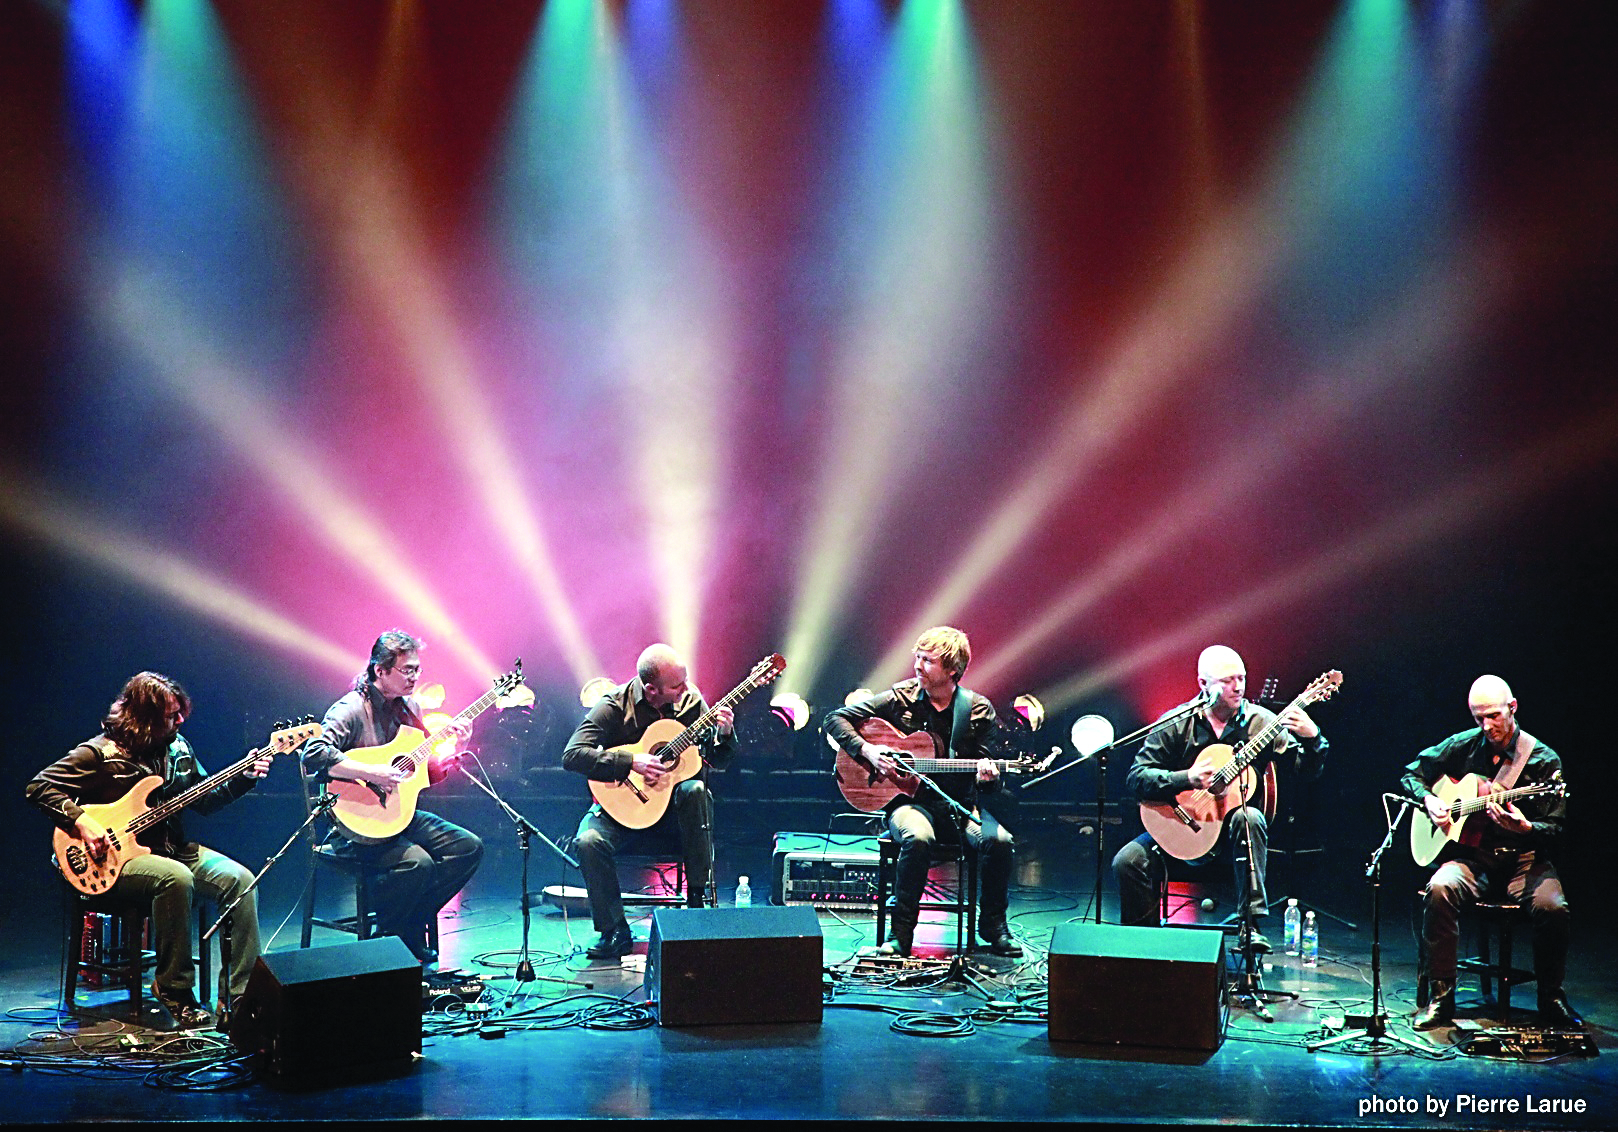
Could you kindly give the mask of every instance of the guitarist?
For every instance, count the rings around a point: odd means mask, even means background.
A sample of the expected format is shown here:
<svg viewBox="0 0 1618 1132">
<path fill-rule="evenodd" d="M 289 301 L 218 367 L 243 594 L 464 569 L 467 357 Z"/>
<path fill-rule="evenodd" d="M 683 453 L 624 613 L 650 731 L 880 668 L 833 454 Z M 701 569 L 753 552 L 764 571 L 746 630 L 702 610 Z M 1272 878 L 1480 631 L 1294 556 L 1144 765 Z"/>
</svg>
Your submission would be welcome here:
<svg viewBox="0 0 1618 1132">
<path fill-rule="evenodd" d="M 484 851 L 479 836 L 418 807 L 408 825 L 397 835 L 375 844 L 352 841 L 334 826 L 329 841 L 340 853 L 360 860 L 376 875 L 374 901 L 378 932 L 399 937 L 425 967 L 437 962 L 437 952 L 427 945 L 427 926 L 476 873 Z M 411 697 L 420 679 L 423 642 L 401 629 L 389 629 L 375 640 L 366 669 L 357 676 L 351 690 L 328 709 L 323 721 L 323 734 L 303 748 L 303 772 L 320 780 L 341 779 L 363 782 L 383 792 L 397 788 L 401 780 L 397 769 L 343 757 L 346 751 L 387 745 L 405 725 L 427 732 Z M 429 782 L 442 781 L 445 771 L 429 760 Z M 465 739 L 465 729 L 457 727 L 447 732 L 459 742 Z"/>
<path fill-rule="evenodd" d="M 1526 903 L 1532 916 L 1538 1008 L 1544 1021 L 1559 1028 L 1583 1025 L 1565 998 L 1563 987 L 1570 931 L 1568 905 L 1549 851 L 1565 826 L 1566 801 L 1559 793 L 1529 796 L 1504 807 L 1493 803 L 1468 819 L 1467 835 L 1478 829 L 1478 844 L 1453 843 L 1426 886 L 1424 922 L 1430 997 L 1413 1024 L 1421 1030 L 1447 1025 L 1453 1018 L 1458 910 L 1491 890 Z M 1429 790 L 1443 776 L 1479 775 L 1489 792 L 1550 781 L 1562 770 L 1558 754 L 1518 726 L 1517 703 L 1504 679 L 1484 674 L 1472 684 L 1467 702 L 1477 725 L 1422 751 L 1407 767 L 1400 787 L 1413 799 L 1424 803 L 1427 815 L 1440 830 L 1449 827 L 1448 807 Z"/>
<path fill-rule="evenodd" d="M 688 907 L 702 907 L 713 890 L 713 799 L 706 783 L 706 766 L 724 769 L 735 756 L 734 713 L 728 706 L 715 708 L 716 727 L 701 741 L 702 772 L 674 786 L 666 813 L 644 832 L 627 828 L 594 803 L 580 821 L 574 843 L 587 891 L 593 924 L 601 937 L 585 952 L 590 959 L 618 959 L 632 951 L 633 939 L 624 913 L 615 856 L 640 833 L 665 841 L 677 834 L 684 857 Z M 659 719 L 673 719 L 688 726 L 709 710 L 700 692 L 688 682 L 685 660 L 667 644 L 652 644 L 639 655 L 636 678 L 611 690 L 591 708 L 572 736 L 563 755 L 563 768 L 600 782 L 625 782 L 632 770 L 653 786 L 666 770 L 654 754 L 617 749 L 633 745 Z"/>
<path fill-rule="evenodd" d="M 104 861 L 109 853 L 108 831 L 82 807 L 118 802 L 143 778 L 156 775 L 165 782 L 148 800 L 149 806 L 197 785 L 207 774 L 179 729 L 193 706 L 185 690 L 171 678 L 148 670 L 130 678 L 102 721 L 102 732 L 41 771 L 29 784 L 25 794 L 62 829 L 77 838 L 96 861 Z M 108 893 L 115 901 L 150 905 L 156 962 L 153 994 L 183 1029 L 211 1026 L 213 1018 L 195 999 L 190 920 L 196 891 L 222 905 L 230 902 L 251 882 L 253 874 L 232 859 L 186 838 L 178 813 L 142 833 L 142 842 L 152 852 L 126 861 Z M 260 951 L 255 891 L 240 902 L 230 919 L 231 963 L 229 994 L 242 994 Z M 194 805 L 199 812 L 212 812 L 241 796 L 268 772 L 271 758 L 267 754 L 247 770 L 203 794 Z"/>
<path fill-rule="evenodd" d="M 942 625 L 925 631 L 914 647 L 914 677 L 866 700 L 829 712 L 825 725 L 826 734 L 844 751 L 886 777 L 895 773 L 895 751 L 866 742 L 855 730 L 862 722 L 879 717 L 906 734 L 924 730 L 934 734 L 951 759 L 977 760 L 974 773 L 941 775 L 934 781 L 957 802 L 971 810 L 979 796 L 995 793 L 1002 787 L 997 767 L 982 755 L 984 741 L 996 722 L 991 701 L 959 685 L 971 655 L 968 637 L 958 629 Z M 880 948 L 886 954 L 909 956 L 935 843 L 954 844 L 959 823 L 955 811 L 924 785 L 913 798 L 899 795 L 887 807 L 890 835 L 899 842 L 892 923 L 894 936 Z M 978 932 L 996 956 L 1020 957 L 1023 951 L 1010 934 L 1007 915 L 1014 848 L 1013 835 L 983 808 L 976 819 L 965 824 L 966 836 L 981 856 L 981 904 Z"/>
<path fill-rule="evenodd" d="M 1197 667 L 1202 708 L 1174 725 L 1154 731 L 1144 742 L 1125 778 L 1129 789 L 1140 801 L 1170 803 L 1182 792 L 1210 787 L 1215 769 L 1198 760 L 1202 750 L 1216 743 L 1237 747 L 1275 720 L 1274 712 L 1245 700 L 1246 672 L 1242 657 L 1226 645 L 1212 645 L 1201 652 Z M 1158 924 L 1159 886 L 1166 881 L 1151 834 L 1143 834 L 1117 852 L 1112 867 L 1120 889 L 1120 923 L 1127 925 Z M 1216 855 L 1222 845 L 1230 846 L 1237 893 L 1246 891 L 1250 880 L 1242 863 L 1248 855 L 1235 849 L 1251 833 L 1253 893 L 1249 904 L 1256 923 L 1267 914 L 1267 823 L 1261 808 L 1251 804 L 1233 809 L 1228 815 L 1219 842 L 1204 861 Z M 1300 705 L 1281 718 L 1285 731 L 1278 731 L 1273 746 L 1258 755 L 1250 769 L 1257 776 L 1275 759 L 1290 756 L 1298 772 L 1315 778 L 1322 772 L 1329 745 L 1317 726 Z M 1270 952 L 1270 943 L 1256 929 L 1251 938 L 1258 952 Z M 1193 700 L 1168 714 L 1190 706 Z"/>
</svg>

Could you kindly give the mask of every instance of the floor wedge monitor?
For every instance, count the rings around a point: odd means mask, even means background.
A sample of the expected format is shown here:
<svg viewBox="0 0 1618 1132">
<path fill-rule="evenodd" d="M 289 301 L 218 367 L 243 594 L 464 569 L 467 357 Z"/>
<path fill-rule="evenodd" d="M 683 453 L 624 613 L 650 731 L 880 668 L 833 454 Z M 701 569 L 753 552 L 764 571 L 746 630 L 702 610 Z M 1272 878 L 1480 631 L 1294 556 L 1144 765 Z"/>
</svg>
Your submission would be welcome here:
<svg viewBox="0 0 1618 1132">
<path fill-rule="evenodd" d="M 1054 928 L 1049 954 L 1048 1036 L 1052 1041 L 1216 1051 L 1222 1041 L 1225 1016 L 1224 934 L 1216 929 L 1137 927 L 1071 923 Z"/>
</svg>

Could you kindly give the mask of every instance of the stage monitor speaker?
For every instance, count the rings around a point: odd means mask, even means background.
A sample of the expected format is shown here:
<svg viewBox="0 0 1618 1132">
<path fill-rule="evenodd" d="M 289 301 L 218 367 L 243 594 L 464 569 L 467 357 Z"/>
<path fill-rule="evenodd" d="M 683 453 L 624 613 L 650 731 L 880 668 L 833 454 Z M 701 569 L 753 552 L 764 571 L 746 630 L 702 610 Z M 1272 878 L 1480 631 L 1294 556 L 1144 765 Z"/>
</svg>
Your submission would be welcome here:
<svg viewBox="0 0 1618 1132">
<path fill-rule="evenodd" d="M 1214 929 L 1137 927 L 1068 923 L 1054 929 L 1048 959 L 1048 1035 L 1050 1040 L 1213 1051 L 1222 1043 L 1226 1015 L 1224 933 Z"/>
<path fill-rule="evenodd" d="M 646 984 L 659 1024 L 669 1027 L 740 1023 L 818 1022 L 822 1020 L 823 941 L 818 918 L 812 907 L 757 907 L 698 909 L 663 908 L 654 912 L 648 952 Z"/>
<path fill-rule="evenodd" d="M 421 1054 L 422 967 L 400 939 L 388 936 L 317 948 L 276 952 L 260 956 L 229 1023 L 230 1039 L 241 1053 L 262 1056 L 264 1072 L 272 1082 L 294 1088 L 313 1087 L 407 1073 Z"/>
</svg>

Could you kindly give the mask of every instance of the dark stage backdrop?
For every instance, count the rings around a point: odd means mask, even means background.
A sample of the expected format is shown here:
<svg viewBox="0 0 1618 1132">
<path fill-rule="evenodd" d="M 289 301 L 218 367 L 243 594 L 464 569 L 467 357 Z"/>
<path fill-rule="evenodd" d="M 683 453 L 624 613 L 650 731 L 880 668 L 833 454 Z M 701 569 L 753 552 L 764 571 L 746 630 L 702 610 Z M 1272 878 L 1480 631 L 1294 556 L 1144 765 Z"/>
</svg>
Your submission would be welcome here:
<svg viewBox="0 0 1618 1132">
<path fill-rule="evenodd" d="M 0 682 L 13 696 L 0 788 L 0 852 L 46 896 L 45 825 L 20 797 L 36 769 L 88 735 L 125 677 L 147 667 L 176 675 L 198 701 L 187 734 L 219 766 L 281 717 L 325 710 L 384 626 L 420 631 L 453 711 L 520 654 L 538 696 L 533 709 L 479 729 L 483 757 L 518 798 L 585 798 L 555 767 L 589 677 L 627 678 L 644 643 L 670 639 L 715 696 L 770 650 L 788 655 L 782 685 L 744 704 L 745 765 L 718 780 L 730 799 L 834 801 L 818 720 L 849 691 L 902 679 L 919 629 L 950 621 L 973 635 L 972 683 L 1009 719 L 1014 695 L 1035 692 L 1049 709 L 1045 731 L 1016 740 L 1043 751 L 1090 711 L 1127 731 L 1190 695 L 1200 647 L 1226 641 L 1289 696 L 1325 668 L 1345 671 L 1343 695 L 1316 711 L 1335 753 L 1319 785 L 1283 784 L 1300 845 L 1321 844 L 1320 902 L 1364 918 L 1363 863 L 1380 835 L 1377 798 L 1417 749 L 1467 725 L 1466 687 L 1485 671 L 1512 682 L 1527 726 L 1563 753 L 1574 793 L 1564 867 L 1581 927 L 1602 914 L 1593 862 L 1611 858 L 1603 836 L 1618 428 L 1613 349 L 1618 179 L 1611 5 L 1366 2 L 1237 4 L 751 3 L 75 3 L 0 9 Z M 1038 821 L 1094 802 L 1087 766 L 1028 795 Z M 804 697 L 810 728 L 790 736 L 767 709 L 775 691 Z M 274 835 L 218 820 L 199 827 L 259 854 Z M 280 768 L 253 815 L 287 816 L 293 780 Z M 1418 878 L 1399 848 L 1388 883 L 1405 892 Z"/>
</svg>

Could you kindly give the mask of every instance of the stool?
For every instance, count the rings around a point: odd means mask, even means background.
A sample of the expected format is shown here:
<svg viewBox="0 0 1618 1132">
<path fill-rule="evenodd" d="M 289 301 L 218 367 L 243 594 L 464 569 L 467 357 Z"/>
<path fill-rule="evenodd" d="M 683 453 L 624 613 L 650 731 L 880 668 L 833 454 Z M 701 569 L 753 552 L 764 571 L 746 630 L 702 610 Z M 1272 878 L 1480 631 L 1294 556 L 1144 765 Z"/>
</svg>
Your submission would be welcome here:
<svg viewBox="0 0 1618 1132">
<path fill-rule="evenodd" d="M 375 931 L 375 916 L 371 896 L 371 872 L 362 860 L 340 854 L 334 845 L 322 843 L 312 846 L 309 878 L 305 888 L 300 948 L 311 947 L 313 927 L 318 926 L 351 934 L 358 939 L 369 939 Z M 339 873 L 353 884 L 355 914 L 323 919 L 315 914 L 319 872 L 324 867 Z M 426 926 L 426 946 L 436 951 L 439 946 L 439 931 L 435 916 Z"/>
<path fill-rule="evenodd" d="M 626 857 L 634 859 L 631 863 L 642 863 L 642 867 L 655 871 L 662 882 L 662 891 L 631 892 L 623 891 L 620 896 L 621 903 L 625 906 L 684 906 L 686 902 L 686 879 L 683 860 L 675 859 L 672 863 L 674 870 L 674 880 L 671 887 L 661 868 L 670 863 L 664 855 L 619 854 L 615 861 L 621 870 Z M 704 903 L 711 905 L 716 904 L 715 893 L 705 894 Z"/>
<path fill-rule="evenodd" d="M 1514 927 L 1529 920 L 1528 908 L 1519 902 L 1508 900 L 1501 901 L 1479 900 L 1469 909 L 1474 918 L 1477 955 L 1457 960 L 1457 970 L 1479 974 L 1484 998 L 1494 997 L 1492 983 L 1499 982 L 1498 1003 L 1503 1010 L 1510 1011 L 1512 986 L 1536 981 L 1536 972 L 1515 967 L 1512 960 Z M 1493 952 L 1499 956 L 1497 961 L 1491 957 L 1491 936 L 1495 937 Z"/>
<path fill-rule="evenodd" d="M 931 860 L 932 866 L 952 862 L 957 866 L 954 899 L 927 899 L 925 886 L 918 911 L 941 911 L 954 913 L 957 921 L 957 954 L 967 954 L 973 949 L 975 939 L 978 879 L 978 852 L 964 839 L 959 844 L 934 842 Z M 900 846 L 889 832 L 877 837 L 878 859 L 875 942 L 879 948 L 886 940 L 886 930 L 896 877 Z"/>
<path fill-rule="evenodd" d="M 87 971 L 116 978 L 128 992 L 128 1001 L 133 1013 L 139 1014 L 144 995 L 144 977 L 148 962 L 142 943 L 149 919 L 149 908 L 113 899 L 105 895 L 87 896 L 68 887 L 69 898 L 65 902 L 65 958 L 62 987 L 62 1008 L 69 1013 L 77 1011 L 76 997 L 81 976 Z M 85 916 L 91 912 L 117 916 L 122 947 L 94 961 L 84 958 Z M 211 979 L 210 947 L 200 941 L 210 922 L 203 905 L 197 904 L 199 953 L 192 956 L 198 967 L 198 1001 L 204 1005 L 209 1004 Z"/>
<path fill-rule="evenodd" d="M 1529 921 L 1529 907 L 1517 901 L 1483 899 L 1461 909 L 1461 926 L 1471 917 L 1476 954 L 1457 958 L 1457 982 L 1461 973 L 1476 973 L 1480 978 L 1481 992 L 1486 999 L 1494 999 L 1502 1010 L 1510 1011 L 1512 987 L 1537 980 L 1536 972 L 1515 967 L 1513 960 L 1514 928 Z M 1430 998 L 1430 980 L 1424 934 L 1419 933 L 1417 1006 L 1425 1006 Z M 1496 981 L 1499 985 L 1498 997 L 1493 991 Z M 1418 890 L 1424 901 L 1425 890 Z"/>
</svg>

